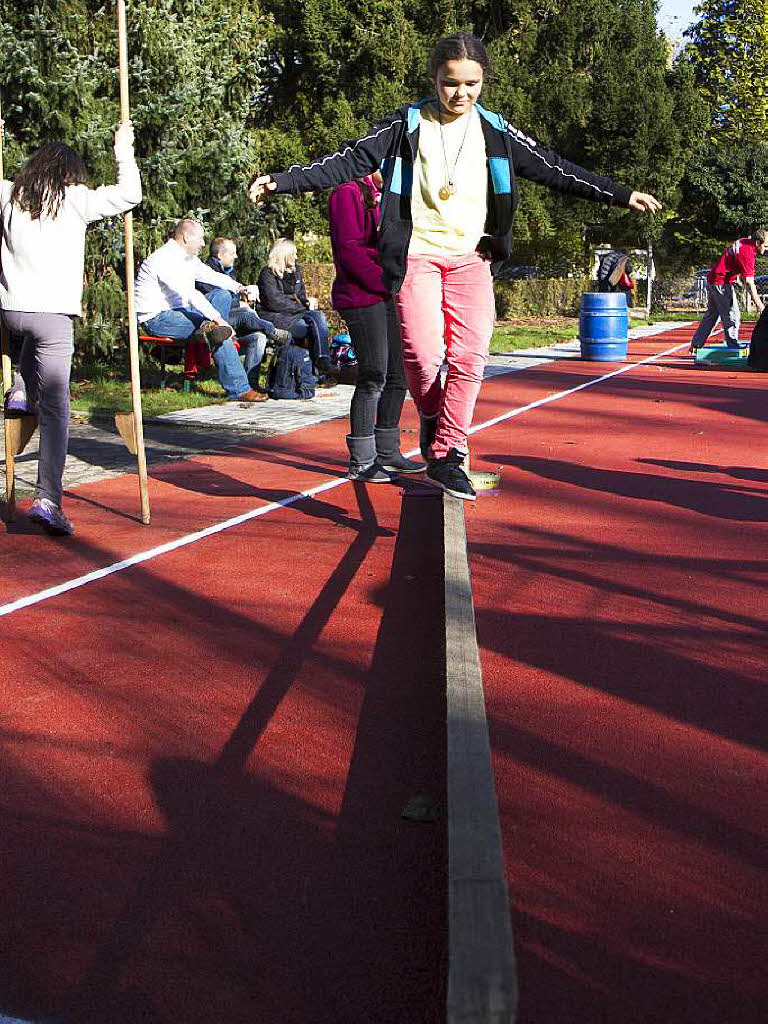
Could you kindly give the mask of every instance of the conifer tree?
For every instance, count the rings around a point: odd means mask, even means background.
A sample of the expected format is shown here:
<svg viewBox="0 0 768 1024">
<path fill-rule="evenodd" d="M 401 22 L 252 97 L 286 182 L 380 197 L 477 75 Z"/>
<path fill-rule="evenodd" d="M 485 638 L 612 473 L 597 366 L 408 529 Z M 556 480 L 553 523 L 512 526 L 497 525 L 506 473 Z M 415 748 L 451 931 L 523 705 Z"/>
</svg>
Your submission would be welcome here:
<svg viewBox="0 0 768 1024">
<path fill-rule="evenodd" d="M 689 31 L 690 45 L 686 53 L 695 70 L 697 80 L 711 111 L 712 139 L 720 144 L 731 142 L 741 145 L 765 141 L 768 130 L 768 88 L 765 81 L 766 49 L 768 45 L 768 0 L 702 0 L 695 9 L 699 19 Z"/>
<path fill-rule="evenodd" d="M 511 91 L 508 107 L 517 107 L 520 127 L 569 158 L 631 187 L 655 193 L 668 207 L 675 204 L 690 148 L 690 131 L 696 120 L 695 111 L 680 119 L 680 78 L 669 64 L 665 41 L 657 29 L 653 0 L 584 0 L 578 5 L 552 0 L 535 20 L 535 38 L 521 34 L 522 55 L 519 79 L 525 99 Z M 647 218 L 573 201 L 521 182 L 522 201 L 516 231 L 519 262 L 536 262 L 536 250 L 546 253 L 551 264 L 586 265 L 590 243 L 607 239 L 616 244 L 640 245 L 660 233 L 663 217 Z"/>
<path fill-rule="evenodd" d="M 252 172 L 274 170 L 325 151 L 364 132 L 375 119 L 431 90 L 425 71 L 429 49 L 442 34 L 465 29 L 483 37 L 495 65 L 482 102 L 560 153 L 629 185 L 656 191 L 674 210 L 682 171 L 695 148 L 696 117 L 690 66 L 667 67 L 663 42 L 654 25 L 653 0 L 459 0 L 305 0 L 300 5 L 268 0 L 129 0 L 130 83 L 139 161 L 145 183 L 145 199 L 135 216 L 138 256 L 160 242 L 178 215 L 197 214 L 213 231 L 238 237 L 243 276 L 253 272 L 276 234 L 327 230 L 324 197 L 287 199 L 255 209 L 246 202 L 244 186 Z M 0 0 L 0 86 L 7 123 L 6 166 L 11 173 L 19 160 L 47 138 L 65 138 L 84 154 L 95 182 L 112 176 L 111 134 L 118 117 L 114 5 L 103 0 Z M 564 269 L 583 262 L 589 237 L 637 242 L 642 221 L 633 215 L 573 201 L 522 182 L 514 259 Z M 119 263 L 119 234 L 104 226 L 88 235 L 89 274 Z"/>
<path fill-rule="evenodd" d="M 234 5 L 225 0 L 129 0 L 129 76 L 137 155 L 145 184 L 145 199 L 136 212 L 137 246 L 141 254 L 163 239 L 177 217 L 197 213 L 216 231 L 251 228 L 252 211 L 245 197 L 245 184 L 258 161 L 257 140 L 250 122 L 253 97 L 260 87 L 259 71 L 269 28 L 256 3 Z M 95 0 L 39 0 L 31 5 L 12 0 L 0 0 L 0 63 L 4 113 L 8 129 L 8 171 L 46 139 L 59 138 L 72 144 L 86 159 L 93 182 L 109 179 L 115 173 L 110 144 L 118 117 L 117 49 L 114 4 Z"/>
<path fill-rule="evenodd" d="M 683 185 L 684 200 L 669 228 L 671 252 L 698 266 L 707 264 L 722 248 L 724 243 L 759 226 L 768 226 L 768 111 L 764 73 L 765 54 L 768 47 L 768 0 L 755 0 L 750 5 L 739 0 L 703 0 L 695 10 L 699 19 L 688 33 L 690 41 L 678 59 L 679 71 L 693 80 L 706 105 L 705 119 L 694 142 Z"/>
</svg>

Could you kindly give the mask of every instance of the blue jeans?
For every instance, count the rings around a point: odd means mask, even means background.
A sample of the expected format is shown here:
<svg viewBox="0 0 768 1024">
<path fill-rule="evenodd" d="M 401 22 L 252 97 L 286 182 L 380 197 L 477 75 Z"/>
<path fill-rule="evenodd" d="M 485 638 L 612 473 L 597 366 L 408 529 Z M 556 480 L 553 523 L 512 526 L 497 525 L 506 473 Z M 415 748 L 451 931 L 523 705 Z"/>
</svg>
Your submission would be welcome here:
<svg viewBox="0 0 768 1024">
<path fill-rule="evenodd" d="M 142 325 L 151 335 L 168 337 L 180 340 L 187 340 L 207 318 L 197 310 L 189 306 L 161 312 Z M 212 354 L 221 385 L 229 397 L 237 398 L 251 390 L 248 378 L 232 341 L 228 340 L 212 349 Z M 225 321 L 228 319 L 234 293 L 222 288 L 217 288 L 208 293 L 206 297 Z"/>
<path fill-rule="evenodd" d="M 244 357 L 244 368 L 251 387 L 255 388 L 258 382 L 258 371 L 263 358 L 267 343 L 267 336 L 259 331 L 244 336 L 238 339 L 241 349 L 241 353 Z"/>
<path fill-rule="evenodd" d="M 326 319 L 323 313 L 318 310 L 307 310 L 295 321 L 290 325 L 290 332 L 293 338 L 300 340 L 308 337 L 309 342 L 308 347 L 313 367 L 327 369 L 330 362 L 330 350 L 328 344 L 329 331 Z"/>
<path fill-rule="evenodd" d="M 258 378 L 258 370 L 264 354 L 268 339 L 275 336 L 276 326 L 270 321 L 262 319 L 253 309 L 235 306 L 231 310 L 229 316 L 229 322 L 235 330 L 237 338 L 240 344 L 241 353 L 244 357 L 244 368 L 251 386 L 255 388 Z"/>
<path fill-rule="evenodd" d="M 236 332 L 238 338 L 257 332 L 264 334 L 268 338 L 273 338 L 277 326 L 270 321 L 262 318 L 251 308 L 234 306 L 228 316 L 229 322 Z"/>
</svg>

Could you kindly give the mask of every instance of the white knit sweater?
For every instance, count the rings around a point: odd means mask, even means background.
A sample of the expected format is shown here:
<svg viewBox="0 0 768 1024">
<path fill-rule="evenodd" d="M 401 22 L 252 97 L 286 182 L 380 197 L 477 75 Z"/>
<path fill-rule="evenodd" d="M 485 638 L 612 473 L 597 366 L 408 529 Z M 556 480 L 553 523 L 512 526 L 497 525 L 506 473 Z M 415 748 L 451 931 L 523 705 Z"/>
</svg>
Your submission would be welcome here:
<svg viewBox="0 0 768 1024">
<path fill-rule="evenodd" d="M 0 308 L 22 312 L 45 312 L 82 316 L 85 233 L 88 224 L 103 218 L 117 215 L 129 210 L 141 201 L 142 191 L 139 171 L 133 155 L 120 154 L 118 161 L 118 183 L 91 189 L 84 185 L 71 185 L 66 188 L 64 200 L 55 218 L 44 215 L 34 221 L 28 213 L 11 204 L 12 181 L 0 182 L 0 218 L 2 229 L 0 244 Z"/>
</svg>

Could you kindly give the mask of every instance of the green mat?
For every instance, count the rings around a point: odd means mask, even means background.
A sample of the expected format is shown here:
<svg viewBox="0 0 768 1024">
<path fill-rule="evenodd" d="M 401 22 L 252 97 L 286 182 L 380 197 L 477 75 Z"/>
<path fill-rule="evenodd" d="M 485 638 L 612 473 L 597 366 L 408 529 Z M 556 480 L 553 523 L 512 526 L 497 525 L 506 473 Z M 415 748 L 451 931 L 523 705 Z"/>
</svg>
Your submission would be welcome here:
<svg viewBox="0 0 768 1024">
<path fill-rule="evenodd" d="M 694 361 L 697 368 L 720 368 L 749 370 L 747 359 L 749 349 L 748 346 L 741 346 L 738 350 L 724 345 L 715 345 L 713 346 L 703 346 L 694 351 Z"/>
</svg>

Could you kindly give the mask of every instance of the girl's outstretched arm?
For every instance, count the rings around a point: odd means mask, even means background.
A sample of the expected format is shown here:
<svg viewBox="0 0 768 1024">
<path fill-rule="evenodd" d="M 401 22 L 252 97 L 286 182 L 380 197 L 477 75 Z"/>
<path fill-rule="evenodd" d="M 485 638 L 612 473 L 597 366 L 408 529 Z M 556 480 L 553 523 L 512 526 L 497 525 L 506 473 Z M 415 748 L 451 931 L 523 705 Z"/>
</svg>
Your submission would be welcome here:
<svg viewBox="0 0 768 1024">
<path fill-rule="evenodd" d="M 254 176 L 248 189 L 249 198 L 256 203 L 270 193 L 286 193 L 297 194 L 333 188 L 342 183 L 363 177 L 378 170 L 390 150 L 393 137 L 402 129 L 403 114 L 398 112 L 377 123 L 368 134 L 357 140 L 344 145 L 338 150 L 306 165 L 293 165 L 283 172 Z"/>
<path fill-rule="evenodd" d="M 605 176 L 596 174 L 539 145 L 536 141 L 514 127 L 507 125 L 507 132 L 511 147 L 516 175 L 565 193 L 593 201 L 613 203 L 643 212 L 654 212 L 662 207 L 659 201 L 651 195 L 635 191 L 617 183 Z"/>
</svg>

